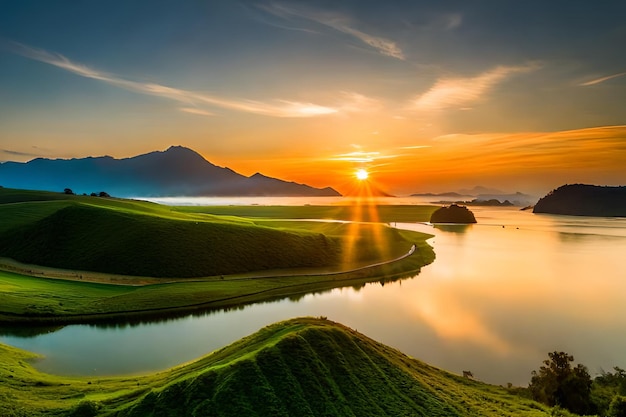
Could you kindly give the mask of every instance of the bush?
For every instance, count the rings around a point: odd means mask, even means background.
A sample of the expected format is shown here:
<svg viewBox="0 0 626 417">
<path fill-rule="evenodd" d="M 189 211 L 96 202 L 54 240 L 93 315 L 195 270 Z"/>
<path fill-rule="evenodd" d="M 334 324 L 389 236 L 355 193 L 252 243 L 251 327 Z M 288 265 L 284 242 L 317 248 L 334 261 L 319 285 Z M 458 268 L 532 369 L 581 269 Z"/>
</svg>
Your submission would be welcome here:
<svg viewBox="0 0 626 417">
<path fill-rule="evenodd" d="M 97 415 L 98 410 L 98 406 L 95 402 L 91 401 L 82 401 L 71 410 L 70 416 L 75 417 L 92 417 Z"/>
<path fill-rule="evenodd" d="M 611 402 L 608 410 L 607 417 L 626 417 L 626 396 L 616 395 Z"/>
</svg>

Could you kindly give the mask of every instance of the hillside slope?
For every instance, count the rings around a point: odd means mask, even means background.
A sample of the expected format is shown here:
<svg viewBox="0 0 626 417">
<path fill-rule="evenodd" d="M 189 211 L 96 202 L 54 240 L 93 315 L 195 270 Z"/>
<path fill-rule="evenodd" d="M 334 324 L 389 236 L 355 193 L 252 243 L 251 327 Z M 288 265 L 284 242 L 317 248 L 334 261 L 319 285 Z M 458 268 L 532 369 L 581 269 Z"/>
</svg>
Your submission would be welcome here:
<svg viewBox="0 0 626 417">
<path fill-rule="evenodd" d="M 539 200 L 534 207 L 533 213 L 541 213 L 584 216 L 617 217 L 621 217 L 626 216 L 626 186 L 615 187 L 580 184 L 573 184 L 569 185 L 564 185 L 554 190 Z"/>
<path fill-rule="evenodd" d="M 506 389 L 462 378 L 420 362 L 342 325 L 323 319 L 299 318 L 269 326 L 252 335 L 195 362 L 153 375 L 121 378 L 64 378 L 37 373 L 26 361 L 27 353 L 0 346 L 0 381 L 6 389 L 0 395 L 0 406 L 5 408 L 3 415 L 20 415 L 15 409 L 31 415 L 95 415 L 124 417 L 191 416 L 500 416 L 549 416 L 544 406 L 511 394 Z"/>
<path fill-rule="evenodd" d="M 321 234 L 288 232 L 249 224 L 224 223 L 216 221 L 193 221 L 172 219 L 136 212 L 113 210 L 101 207 L 79 204 L 65 207 L 42 219 L 0 234 L 0 255 L 26 263 L 69 269 L 139 276 L 162 277 L 197 277 L 281 268 L 310 267 L 333 265 L 340 259 L 338 242 Z"/>
</svg>

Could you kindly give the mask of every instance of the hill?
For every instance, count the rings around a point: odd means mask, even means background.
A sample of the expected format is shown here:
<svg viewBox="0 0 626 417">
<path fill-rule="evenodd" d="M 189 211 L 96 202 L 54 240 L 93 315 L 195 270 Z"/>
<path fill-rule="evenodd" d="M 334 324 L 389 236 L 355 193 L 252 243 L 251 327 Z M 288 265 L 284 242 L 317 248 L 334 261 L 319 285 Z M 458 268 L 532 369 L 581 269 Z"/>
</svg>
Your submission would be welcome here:
<svg viewBox="0 0 626 417">
<path fill-rule="evenodd" d="M 223 207 L 215 213 L 205 212 L 203 207 L 181 208 L 140 201 L 2 188 L 0 195 L 0 323 L 61 323 L 163 316 L 241 305 L 348 286 L 362 286 L 369 282 L 387 281 L 413 276 L 425 265 L 434 260 L 434 251 L 426 242 L 430 235 L 393 228 L 383 223 L 355 223 L 283 220 L 287 218 L 354 218 L 352 208 L 331 206 L 273 207 L 248 206 L 244 213 L 228 211 L 234 207 Z M 386 221 L 400 221 L 406 218 L 424 222 L 433 208 L 413 206 L 400 207 L 390 206 L 382 214 Z M 236 217 L 247 213 L 257 218 Z"/>
<path fill-rule="evenodd" d="M 320 234 L 288 232 L 249 224 L 177 220 L 138 213 L 126 212 L 79 204 L 63 208 L 41 220 L 0 235 L 0 255 L 26 263 L 69 269 L 139 276 L 162 277 L 198 277 L 282 268 L 317 267 L 338 264 L 340 257 L 339 242 Z"/>
<path fill-rule="evenodd" d="M 67 269 L 153 277 L 198 277 L 282 268 L 333 266 L 339 262 L 341 249 L 338 241 L 323 234 L 297 230 L 282 230 L 258 225 L 244 219 L 224 218 L 207 215 L 175 213 L 167 207 L 154 204 L 93 197 L 71 196 L 64 200 L 0 204 L 4 222 L 0 227 L 0 255 L 26 263 Z M 49 194 L 40 194 L 40 198 L 45 199 Z M 38 193 L 28 193 L 32 199 Z"/>
<path fill-rule="evenodd" d="M 600 186 L 581 184 L 573 184 L 571 185 L 564 185 L 554 190 L 538 201 L 534 207 L 533 212 L 555 214 L 585 216 L 620 217 L 626 216 L 626 186 L 611 187 L 609 186 Z"/>
<path fill-rule="evenodd" d="M 10 162 L 0 163 L 0 185 L 14 188 L 59 191 L 69 188 L 78 194 L 104 191 L 111 195 L 121 197 L 144 196 L 314 196 L 341 196 L 333 189 L 328 187 L 322 189 L 264 176 L 258 173 L 250 177 L 243 176 L 230 169 L 213 165 L 193 150 L 179 146 L 173 146 L 163 152 L 157 151 L 129 158 L 115 159 L 109 156 L 74 159 L 50 159 L 38 158 L 25 163 Z"/>
<path fill-rule="evenodd" d="M 27 361 L 33 354 L 0 345 L 0 381 L 4 389 L 0 392 L 0 410 L 4 416 L 74 415 L 131 417 L 216 415 L 223 416 L 500 416 L 549 416 L 546 406 L 513 395 L 502 387 L 492 386 L 448 373 L 411 358 L 340 324 L 323 319 L 299 318 L 271 325 L 258 332 L 194 362 L 152 375 L 111 378 L 71 378 L 38 373 Z"/>
<path fill-rule="evenodd" d="M 432 213 L 430 220 L 431 223 L 453 223 L 462 224 L 477 223 L 474 215 L 467 207 L 454 204 L 449 205 L 451 206 L 445 206 L 438 209 Z"/>
</svg>

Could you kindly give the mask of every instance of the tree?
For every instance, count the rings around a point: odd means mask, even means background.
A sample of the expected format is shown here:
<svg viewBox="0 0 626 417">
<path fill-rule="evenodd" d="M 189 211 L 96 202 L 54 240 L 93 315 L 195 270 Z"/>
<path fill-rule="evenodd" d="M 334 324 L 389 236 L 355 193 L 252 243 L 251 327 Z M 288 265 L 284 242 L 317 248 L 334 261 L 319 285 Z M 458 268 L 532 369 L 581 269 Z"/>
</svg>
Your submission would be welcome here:
<svg viewBox="0 0 626 417">
<path fill-rule="evenodd" d="M 615 396 L 610 405 L 607 415 L 609 417 L 626 417 L 626 397 L 619 395 Z"/>
<path fill-rule="evenodd" d="M 618 367 L 614 367 L 614 372 L 608 372 L 602 371 L 601 375 L 597 376 L 593 381 L 591 392 L 591 399 L 596 409 L 594 410 L 600 415 L 619 415 L 619 407 L 624 407 L 626 404 L 626 370 Z M 608 413 L 612 402 L 617 402 L 613 407 L 613 414 Z"/>
<path fill-rule="evenodd" d="M 74 193 L 70 188 L 65 188 L 64 190 L 64 194 L 71 195 L 75 194 Z"/>
<path fill-rule="evenodd" d="M 107 193 L 103 191 L 99 192 L 98 195 L 99 197 L 103 197 L 107 198 L 111 196 Z"/>
<path fill-rule="evenodd" d="M 585 414 L 591 411 L 592 405 L 590 396 L 592 380 L 585 365 L 579 364 L 575 367 L 570 366 L 574 359 L 572 355 L 562 352 L 555 352 L 548 353 L 549 359 L 544 361 L 538 372 L 533 370 L 529 389 L 534 399 L 550 406 L 559 406 L 577 414 Z"/>
</svg>

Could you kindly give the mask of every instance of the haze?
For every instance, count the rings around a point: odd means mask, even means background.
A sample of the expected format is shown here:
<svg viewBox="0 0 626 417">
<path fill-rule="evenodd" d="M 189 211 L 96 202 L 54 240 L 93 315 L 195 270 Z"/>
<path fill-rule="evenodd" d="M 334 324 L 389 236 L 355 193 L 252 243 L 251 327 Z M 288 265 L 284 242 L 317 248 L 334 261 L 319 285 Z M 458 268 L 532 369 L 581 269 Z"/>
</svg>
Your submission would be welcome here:
<svg viewBox="0 0 626 417">
<path fill-rule="evenodd" d="M 356 169 L 364 169 L 380 189 L 399 195 L 417 192 L 448 191 L 477 184 L 509 190 L 542 194 L 562 184 L 579 182 L 609 185 L 626 184 L 626 56 L 622 51 L 626 40 L 626 5 L 623 1 L 411 2 L 340 1 L 336 2 L 213 1 L 197 2 L 140 1 L 81 2 L 65 3 L 24 0 L 0 5 L 0 161 L 27 161 L 37 157 L 64 158 L 106 155 L 127 157 L 180 144 L 196 150 L 211 162 L 250 175 L 258 171 L 270 176 L 345 192 L 354 182 Z"/>
</svg>

